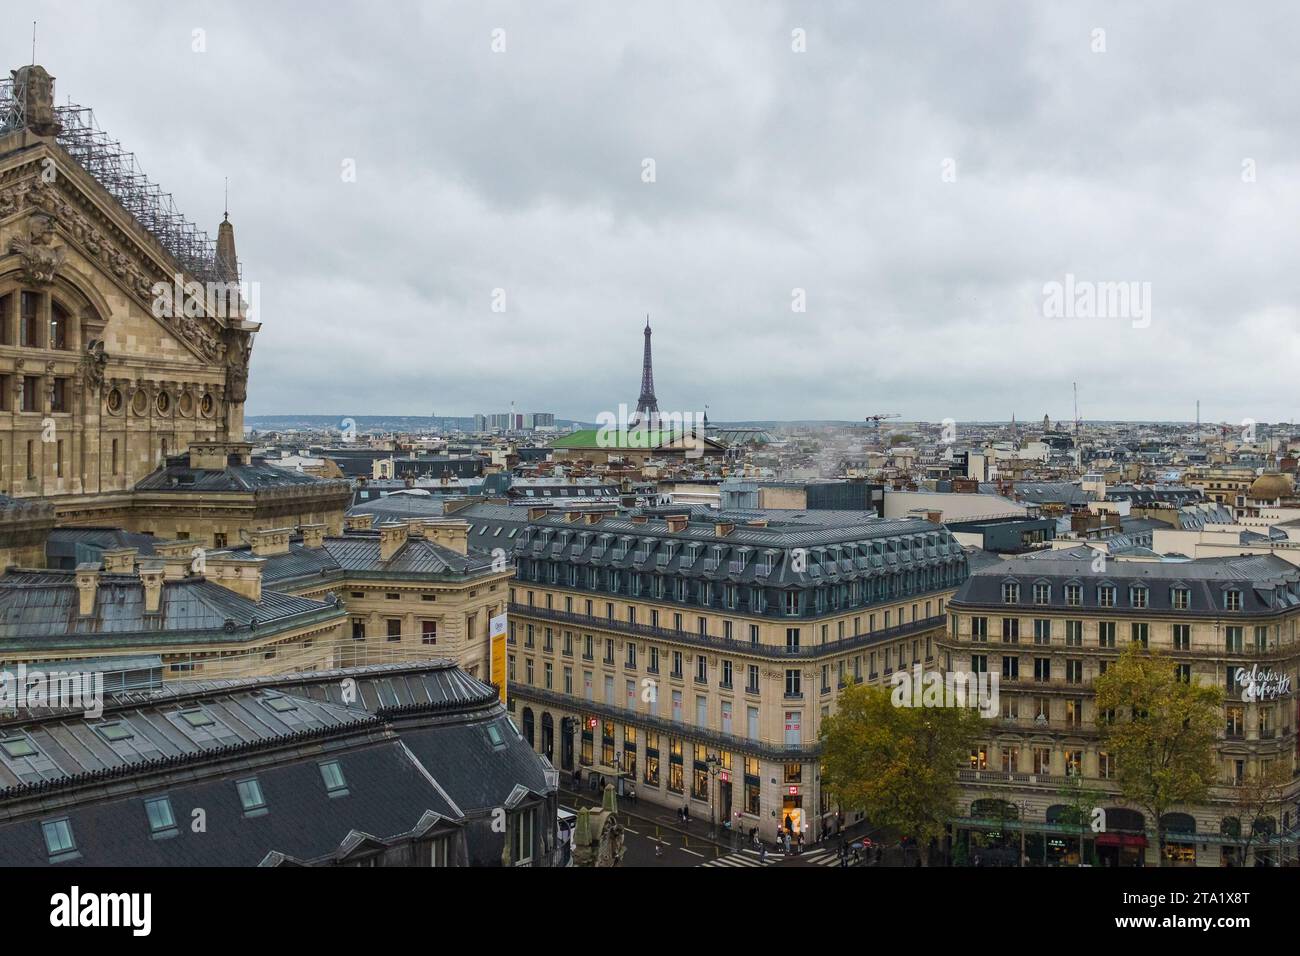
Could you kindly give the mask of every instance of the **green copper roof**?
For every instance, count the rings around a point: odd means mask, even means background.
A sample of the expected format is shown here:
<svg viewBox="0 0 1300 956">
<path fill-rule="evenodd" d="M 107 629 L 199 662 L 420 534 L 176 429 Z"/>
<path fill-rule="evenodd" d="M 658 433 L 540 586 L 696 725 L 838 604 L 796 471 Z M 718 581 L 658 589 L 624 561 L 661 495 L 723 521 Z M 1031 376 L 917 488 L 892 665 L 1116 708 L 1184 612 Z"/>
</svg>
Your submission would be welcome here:
<svg viewBox="0 0 1300 956">
<path fill-rule="evenodd" d="M 683 435 L 682 431 L 626 429 L 587 429 L 574 432 L 551 442 L 550 448 L 599 448 L 621 449 L 653 448 L 677 443 Z"/>
</svg>

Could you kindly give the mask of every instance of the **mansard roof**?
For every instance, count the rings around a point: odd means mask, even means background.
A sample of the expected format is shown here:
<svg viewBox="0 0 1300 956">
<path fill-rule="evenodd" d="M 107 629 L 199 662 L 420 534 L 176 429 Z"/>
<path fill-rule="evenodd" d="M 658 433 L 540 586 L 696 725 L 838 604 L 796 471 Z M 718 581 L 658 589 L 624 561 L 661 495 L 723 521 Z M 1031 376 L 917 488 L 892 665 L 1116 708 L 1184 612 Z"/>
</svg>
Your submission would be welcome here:
<svg viewBox="0 0 1300 956">
<path fill-rule="evenodd" d="M 63 570 L 9 570 L 0 576 L 0 640 L 8 641 L 10 650 L 53 650 L 70 644 L 85 646 L 89 638 L 96 646 L 138 642 L 142 634 L 154 645 L 209 640 L 215 633 L 228 641 L 241 636 L 249 637 L 343 616 L 344 610 L 338 604 L 318 601 L 264 588 L 258 602 L 201 577 L 163 580 L 158 613 L 146 612 L 143 582 L 138 574 L 100 574 L 92 614 L 80 616 L 76 572 Z"/>
<path fill-rule="evenodd" d="M 437 579 L 454 579 L 492 573 L 492 553 L 471 549 L 465 554 L 423 538 L 409 537 L 389 560 L 382 559 L 380 538 L 378 531 L 350 531 L 341 536 L 325 537 L 320 547 L 307 547 L 301 539 L 290 540 L 288 552 L 264 556 L 263 583 L 275 586 L 289 586 L 305 581 L 337 580 L 353 575 L 377 574 L 387 578 L 408 576 L 422 580 Z M 212 552 L 212 555 L 251 556 L 252 550 L 248 545 Z"/>
<path fill-rule="evenodd" d="M 1005 611 L 1066 610 L 1114 613 L 1133 611 L 1196 615 L 1270 614 L 1300 606 L 1300 570 L 1274 555 L 1203 558 L 1194 560 L 1117 560 L 1107 557 L 1099 567 L 1099 554 L 1081 555 L 1079 549 L 1012 559 L 993 567 L 976 570 L 958 589 L 949 603 L 954 607 L 986 608 Z M 1050 601 L 1045 605 L 1035 604 L 1032 583 L 1045 579 L 1051 586 Z M 1021 583 L 1018 602 L 1004 602 L 1001 584 L 1010 581 Z M 1081 583 L 1080 604 L 1066 605 L 1064 585 Z M 1241 594 L 1241 612 L 1226 611 L 1224 593 L 1232 590 Z M 1114 605 L 1101 605 L 1097 588 L 1106 585 L 1115 586 Z M 1188 593 L 1188 608 L 1174 609 L 1172 591 L 1184 588 Z M 1130 590 L 1146 589 L 1147 607 L 1134 607 Z"/>
<path fill-rule="evenodd" d="M 67 818 L 79 855 L 58 865 L 163 865 L 244 866 L 345 861 L 359 850 L 388 846 L 410 835 L 457 828 L 527 794 L 544 796 L 557 790 L 556 771 L 524 741 L 492 689 L 443 659 L 258 678 L 174 683 L 154 692 L 108 697 L 101 720 L 63 713 L 0 721 L 0 740 L 25 743 L 21 757 L 0 746 L 0 866 L 49 864 L 40 822 Z M 143 800 L 164 796 L 171 800 L 177 831 L 159 839 L 152 835 Z M 465 831 L 472 862 L 499 862 L 499 838 L 488 840 L 486 829 Z M 256 777 L 266 811 L 245 814 L 235 782 Z M 337 760 L 347 793 L 330 794 L 323 782 L 320 764 Z M 201 833 L 191 829 L 190 809 L 203 808 L 206 827 Z M 198 727 L 185 714 L 202 714 Z"/>
<path fill-rule="evenodd" d="M 160 467 L 136 483 L 135 490 L 140 491 L 185 493 L 192 492 L 250 492 L 279 487 L 317 487 L 350 492 L 350 483 L 341 480 L 322 479 L 303 473 L 278 467 L 260 458 L 252 459 L 248 464 L 230 463 L 220 469 L 191 467 L 189 453 L 168 457 Z"/>
<path fill-rule="evenodd" d="M 592 524 L 585 519 L 593 512 L 573 512 L 575 520 L 561 511 L 530 518 L 525 510 L 508 506 L 477 504 L 455 511 L 455 516 L 470 522 L 470 543 L 486 551 L 498 546 L 511 551 L 517 560 L 542 559 L 582 565 L 705 578 L 726 583 L 757 583 L 780 587 L 842 583 L 875 575 L 949 564 L 965 565 L 965 552 L 945 528 L 925 521 L 880 519 L 870 512 L 769 510 L 757 511 L 715 511 L 703 508 L 616 509 Z"/>
</svg>

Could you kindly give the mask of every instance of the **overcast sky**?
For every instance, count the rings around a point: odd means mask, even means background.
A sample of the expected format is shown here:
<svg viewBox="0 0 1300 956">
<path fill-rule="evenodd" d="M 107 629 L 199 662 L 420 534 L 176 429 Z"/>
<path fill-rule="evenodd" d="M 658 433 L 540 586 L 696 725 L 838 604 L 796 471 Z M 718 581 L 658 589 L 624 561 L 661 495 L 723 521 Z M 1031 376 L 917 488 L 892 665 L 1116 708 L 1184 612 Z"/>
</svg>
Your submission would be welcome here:
<svg viewBox="0 0 1300 956">
<path fill-rule="evenodd" d="M 652 315 L 657 392 L 662 410 L 709 410 L 711 420 L 857 418 L 879 411 L 937 420 L 1071 417 L 1071 381 L 1078 381 L 1082 417 L 1192 419 L 1198 397 L 1206 420 L 1293 420 L 1300 414 L 1297 237 L 1300 190 L 1300 9 L 1289 3 L 913 3 L 813 2 L 499 3 L 45 2 L 6 0 L 0 42 L 9 68 L 29 61 L 31 19 L 39 19 L 37 58 L 57 79 L 57 97 L 87 105 L 190 217 L 215 233 L 226 175 L 244 278 L 257 282 L 261 328 L 254 347 L 247 413 L 466 415 L 509 407 L 588 419 L 638 397 L 644 315 Z M 1049 317 L 1045 285 L 1137 282 L 1129 316 Z"/>
</svg>

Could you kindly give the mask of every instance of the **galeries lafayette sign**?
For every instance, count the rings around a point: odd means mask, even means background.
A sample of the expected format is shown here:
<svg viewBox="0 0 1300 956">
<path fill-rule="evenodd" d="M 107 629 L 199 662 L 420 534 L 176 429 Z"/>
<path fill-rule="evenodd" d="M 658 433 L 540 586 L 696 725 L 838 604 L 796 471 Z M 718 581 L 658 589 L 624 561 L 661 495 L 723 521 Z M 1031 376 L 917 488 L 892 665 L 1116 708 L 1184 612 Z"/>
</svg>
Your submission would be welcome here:
<svg viewBox="0 0 1300 956">
<path fill-rule="evenodd" d="M 1236 672 L 1236 682 L 1242 689 L 1242 700 L 1246 702 L 1272 700 L 1289 695 L 1291 691 L 1291 678 L 1289 674 L 1281 673 L 1271 669 L 1261 670 L 1257 665 L 1248 670 L 1241 666 Z"/>
</svg>

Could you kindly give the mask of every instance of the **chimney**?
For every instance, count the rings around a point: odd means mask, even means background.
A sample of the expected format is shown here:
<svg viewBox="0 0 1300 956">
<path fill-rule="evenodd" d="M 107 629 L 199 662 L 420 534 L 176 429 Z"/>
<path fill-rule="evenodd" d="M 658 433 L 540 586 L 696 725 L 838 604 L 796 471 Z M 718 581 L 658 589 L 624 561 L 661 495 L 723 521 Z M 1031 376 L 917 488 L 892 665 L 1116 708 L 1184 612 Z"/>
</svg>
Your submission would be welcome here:
<svg viewBox="0 0 1300 956">
<path fill-rule="evenodd" d="M 392 522 L 380 526 L 379 530 L 380 536 L 380 560 L 386 562 L 392 559 L 407 542 L 409 531 L 409 525 L 405 522 Z"/>
<path fill-rule="evenodd" d="M 181 580 L 188 576 L 191 568 L 191 558 L 187 555 L 170 555 L 163 558 L 164 576 L 166 580 Z"/>
<path fill-rule="evenodd" d="M 85 562 L 78 565 L 76 572 L 76 582 L 79 598 L 79 615 L 84 617 L 93 615 L 100 574 L 100 564 L 93 562 Z"/>
<path fill-rule="evenodd" d="M 731 534 L 735 528 L 735 523 L 727 521 L 715 522 L 715 535 L 719 537 L 725 537 Z"/>
<path fill-rule="evenodd" d="M 608 510 L 592 510 L 586 512 L 584 516 L 586 524 L 593 525 L 598 523 L 615 512 Z"/>
<path fill-rule="evenodd" d="M 937 524 L 941 523 L 942 511 L 940 510 L 926 510 L 926 520 L 932 523 Z"/>
<path fill-rule="evenodd" d="M 546 506 L 530 506 L 528 510 L 528 519 L 531 521 L 539 520 L 544 517 L 550 512 L 550 508 Z"/>
<path fill-rule="evenodd" d="M 579 521 L 583 516 L 583 511 L 576 509 L 572 509 L 565 512 L 565 518 L 566 522 L 573 523 Z"/>
<path fill-rule="evenodd" d="M 153 543 L 154 555 L 166 558 L 185 556 L 188 560 L 196 544 L 192 541 L 181 539 L 173 539 L 175 540 L 157 541 Z"/>
<path fill-rule="evenodd" d="M 374 516 L 369 514 L 358 514 L 345 516 L 344 525 L 345 531 L 352 531 L 371 530 L 374 525 Z"/>
<path fill-rule="evenodd" d="M 631 522 L 637 524 L 647 524 L 649 520 L 648 516 L 642 513 L 631 515 Z"/>
<path fill-rule="evenodd" d="M 160 612 L 163 586 L 165 575 L 164 562 L 157 559 L 148 559 L 140 563 L 139 570 L 139 575 L 144 595 L 144 610 L 146 614 L 156 614 Z"/>
<path fill-rule="evenodd" d="M 469 522 L 459 519 L 427 519 L 423 525 L 424 536 L 427 540 L 463 555 L 467 554 L 468 542 Z"/>
<path fill-rule="evenodd" d="M 276 529 L 259 529 L 251 531 L 248 535 L 253 554 L 258 557 L 265 557 L 290 553 L 290 546 L 291 528 L 280 528 Z"/>
<path fill-rule="evenodd" d="M 688 526 L 689 520 L 688 516 L 683 514 L 671 515 L 666 517 L 667 526 L 669 531 L 675 533 L 684 532 Z"/>
<path fill-rule="evenodd" d="M 300 527 L 304 547 L 315 550 L 323 547 L 323 541 L 327 527 L 325 523 L 302 524 Z"/>
<path fill-rule="evenodd" d="M 106 549 L 102 552 L 102 556 L 105 572 L 111 574 L 128 574 L 134 571 L 138 549 L 128 547 L 120 548 Z"/>
<path fill-rule="evenodd" d="M 223 470 L 231 465 L 248 465 L 251 461 L 252 443 L 213 441 L 198 441 L 189 444 L 189 467 L 195 470 Z"/>
<path fill-rule="evenodd" d="M 265 559 L 230 555 L 208 556 L 205 565 L 205 576 L 216 583 L 255 602 L 261 602 L 262 586 L 262 574 L 266 563 Z"/>
</svg>

